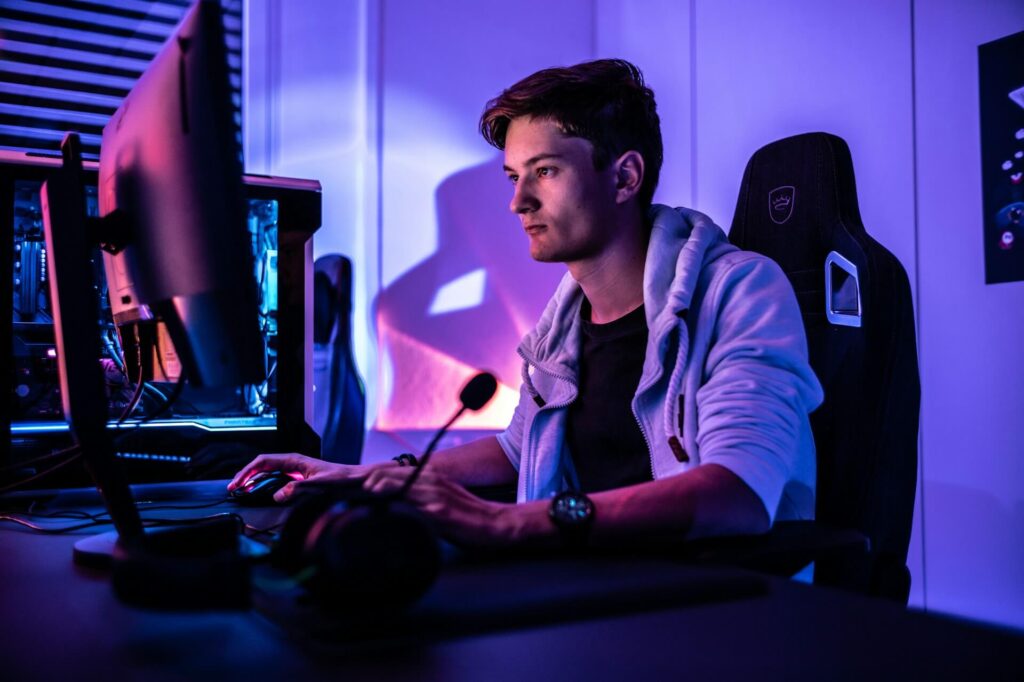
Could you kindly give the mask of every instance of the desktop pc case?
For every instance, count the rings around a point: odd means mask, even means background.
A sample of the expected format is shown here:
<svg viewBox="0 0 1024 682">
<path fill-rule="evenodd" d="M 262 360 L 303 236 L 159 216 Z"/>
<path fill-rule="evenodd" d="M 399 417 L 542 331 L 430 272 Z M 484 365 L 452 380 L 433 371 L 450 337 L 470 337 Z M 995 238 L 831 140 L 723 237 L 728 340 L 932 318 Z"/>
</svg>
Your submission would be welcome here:
<svg viewBox="0 0 1024 682">
<path fill-rule="evenodd" d="M 312 236 L 321 224 L 320 184 L 315 181 L 245 175 L 244 182 L 257 286 L 260 293 L 260 315 L 267 379 L 261 385 L 215 392 L 190 390 L 187 386 L 169 411 L 150 420 L 147 409 L 155 413 L 173 386 L 174 352 L 163 337 L 159 352 L 134 357 L 117 333 L 106 296 L 104 271 L 98 249 L 93 262 L 103 306 L 97 325 L 105 340 L 101 362 L 107 379 L 109 418 L 117 456 L 132 483 L 223 476 L 237 461 L 257 452 L 293 451 L 318 456 L 321 442 L 312 427 L 312 310 Z M 28 461 L 71 445 L 72 439 L 61 409 L 52 318 L 48 315 L 49 295 L 39 193 L 43 181 L 60 165 L 60 158 L 0 150 L 0 233 L 9 257 L 0 259 L 0 283 L 10 307 L 0 315 L 0 351 L 9 385 L 0 390 L 4 402 L 0 421 L 6 440 L 0 455 L 0 487 L 36 474 Z M 135 369 L 143 363 L 162 380 L 148 383 L 132 416 L 117 424 L 133 392 Z M 78 463 L 33 482 L 46 487 L 90 484 L 88 476 Z M 96 162 L 85 162 L 86 212 L 96 216 Z M 202 466 L 193 466 L 192 456 L 203 451 Z M 97 330 L 81 330 L 83 339 Z"/>
</svg>

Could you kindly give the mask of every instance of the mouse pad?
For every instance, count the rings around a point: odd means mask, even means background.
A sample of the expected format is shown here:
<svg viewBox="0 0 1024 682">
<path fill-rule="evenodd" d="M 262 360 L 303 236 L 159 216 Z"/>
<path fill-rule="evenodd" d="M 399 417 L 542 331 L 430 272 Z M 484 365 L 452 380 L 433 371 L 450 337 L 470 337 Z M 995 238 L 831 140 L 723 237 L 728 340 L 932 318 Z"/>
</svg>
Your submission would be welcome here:
<svg viewBox="0 0 1024 682">
<path fill-rule="evenodd" d="M 333 613 L 299 590 L 254 589 L 254 607 L 299 642 L 346 643 L 377 640 L 434 639 L 683 606 L 756 597 L 769 591 L 769 581 L 763 576 L 723 567 L 694 566 L 671 560 L 640 556 L 576 556 L 478 557 L 448 553 L 439 578 L 427 594 L 405 612 L 387 616 L 370 613 Z"/>
</svg>

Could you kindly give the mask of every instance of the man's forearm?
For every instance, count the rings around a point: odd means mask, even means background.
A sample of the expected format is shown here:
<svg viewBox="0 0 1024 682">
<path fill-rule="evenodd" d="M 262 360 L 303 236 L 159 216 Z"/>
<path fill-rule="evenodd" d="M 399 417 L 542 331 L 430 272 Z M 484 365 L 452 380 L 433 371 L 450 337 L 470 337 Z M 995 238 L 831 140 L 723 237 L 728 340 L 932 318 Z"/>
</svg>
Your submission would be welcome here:
<svg viewBox="0 0 1024 682">
<path fill-rule="evenodd" d="M 591 495 L 595 508 L 594 522 L 589 543 L 595 546 L 617 546 L 649 542 L 672 542 L 714 536 L 763 533 L 769 529 L 769 519 L 760 498 L 737 476 L 722 466 L 710 464 L 698 467 L 684 474 Z M 557 529 L 547 516 L 549 503 L 544 500 L 508 508 L 507 527 L 510 541 L 540 545 L 560 543 Z"/>
<path fill-rule="evenodd" d="M 679 475 L 640 485 L 605 492 L 592 496 L 599 515 L 595 517 L 594 538 L 596 542 L 608 541 L 614 544 L 620 538 L 647 532 L 652 536 L 690 540 L 703 537 L 762 533 L 769 529 L 769 518 L 759 497 L 733 472 L 719 465 L 708 464 Z M 599 525 L 602 510 L 606 523 Z"/>
<path fill-rule="evenodd" d="M 464 486 L 495 486 L 515 483 L 518 474 L 494 436 L 476 440 L 463 445 L 437 452 L 431 456 L 428 468 L 455 481 Z"/>
</svg>

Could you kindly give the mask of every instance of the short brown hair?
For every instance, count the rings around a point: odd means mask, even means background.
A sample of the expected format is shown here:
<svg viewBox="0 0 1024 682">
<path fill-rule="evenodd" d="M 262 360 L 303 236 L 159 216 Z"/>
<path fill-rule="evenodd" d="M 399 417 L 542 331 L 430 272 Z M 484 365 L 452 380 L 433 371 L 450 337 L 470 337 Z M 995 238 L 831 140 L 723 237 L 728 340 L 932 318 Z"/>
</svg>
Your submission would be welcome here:
<svg viewBox="0 0 1024 682">
<path fill-rule="evenodd" d="M 557 123 L 565 135 L 585 139 L 594 146 L 593 160 L 596 169 L 601 170 L 626 151 L 635 150 L 644 158 L 645 173 L 638 197 L 641 207 L 650 205 L 657 184 L 663 159 L 663 146 L 653 90 L 645 86 L 642 74 L 634 64 L 620 59 L 606 59 L 582 63 L 574 66 L 550 68 L 535 73 L 514 84 L 488 103 L 480 120 L 480 132 L 488 143 L 503 150 L 510 121 L 521 116 L 549 119 Z"/>
</svg>

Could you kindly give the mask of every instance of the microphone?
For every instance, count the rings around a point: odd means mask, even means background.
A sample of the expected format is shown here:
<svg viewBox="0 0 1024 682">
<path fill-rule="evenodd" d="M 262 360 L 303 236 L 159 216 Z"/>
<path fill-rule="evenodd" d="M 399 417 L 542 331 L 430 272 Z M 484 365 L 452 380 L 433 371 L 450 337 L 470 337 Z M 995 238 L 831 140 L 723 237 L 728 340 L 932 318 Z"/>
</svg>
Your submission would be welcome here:
<svg viewBox="0 0 1024 682">
<path fill-rule="evenodd" d="M 493 397 L 497 390 L 497 382 L 494 376 L 486 371 L 477 374 L 465 385 L 460 394 L 460 400 L 463 406 L 459 413 L 465 410 L 477 411 L 486 405 Z"/>
<path fill-rule="evenodd" d="M 417 464 L 416 468 L 396 496 L 398 500 L 404 498 L 419 476 L 442 437 L 456 420 L 467 410 L 477 411 L 486 405 L 496 393 L 498 384 L 494 376 L 488 372 L 480 372 L 471 378 L 460 392 L 460 397 L 461 406 L 451 418 L 443 425 L 435 435 Z"/>
<path fill-rule="evenodd" d="M 370 613 L 384 619 L 414 602 L 430 588 L 440 571 L 441 553 L 435 533 L 419 512 L 403 499 L 434 451 L 443 434 L 467 410 L 478 410 L 488 403 L 497 391 L 497 380 L 490 373 L 478 373 L 464 386 L 460 394 L 461 407 L 435 435 L 404 485 L 396 494 L 368 495 L 358 489 L 332 494 L 329 489 L 299 500 L 286 520 L 272 558 L 274 565 L 294 574 L 313 568 L 304 585 L 328 607 L 362 615 Z"/>
</svg>

